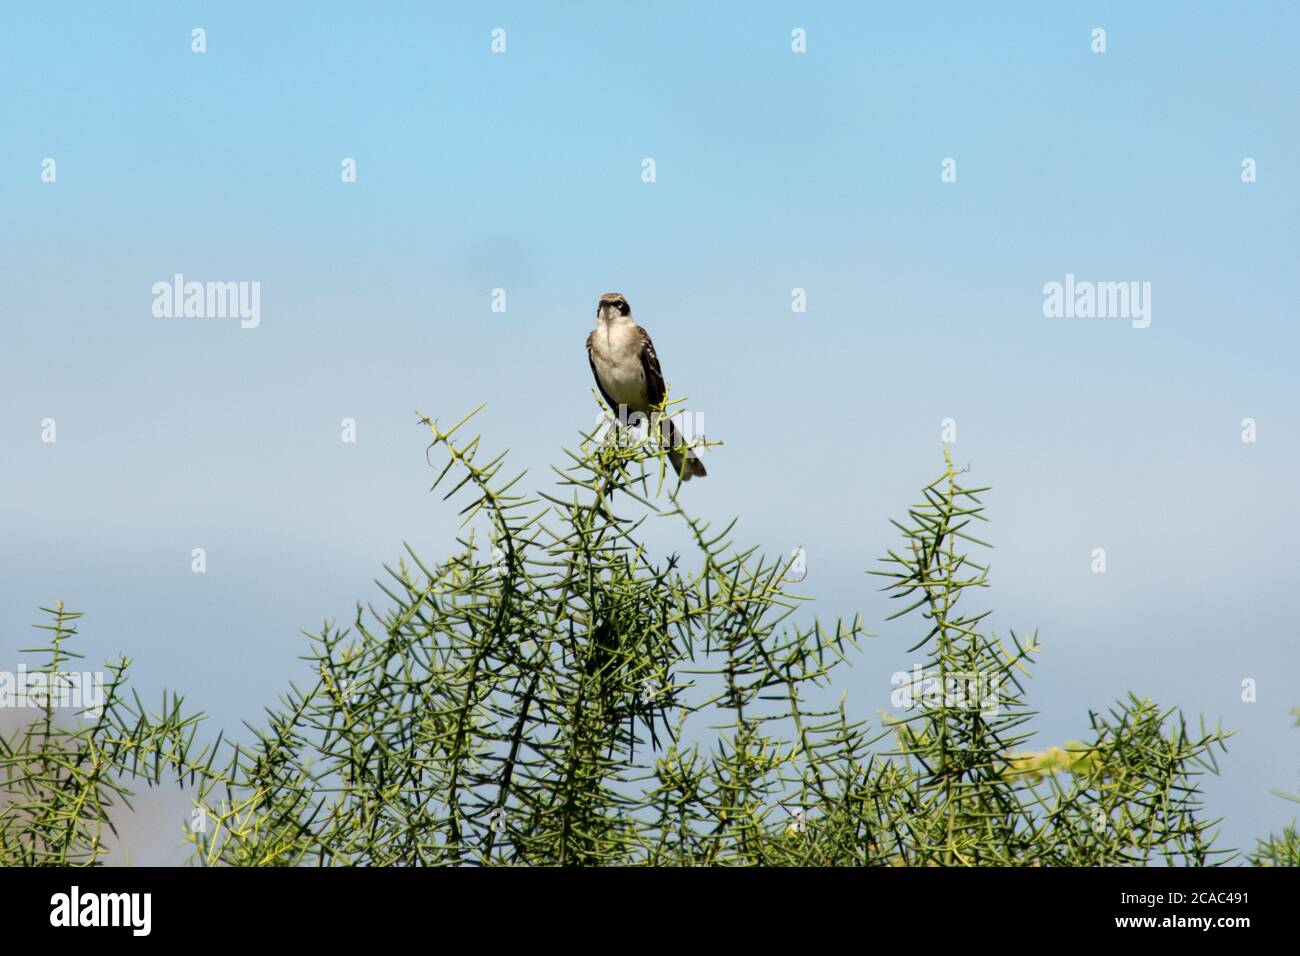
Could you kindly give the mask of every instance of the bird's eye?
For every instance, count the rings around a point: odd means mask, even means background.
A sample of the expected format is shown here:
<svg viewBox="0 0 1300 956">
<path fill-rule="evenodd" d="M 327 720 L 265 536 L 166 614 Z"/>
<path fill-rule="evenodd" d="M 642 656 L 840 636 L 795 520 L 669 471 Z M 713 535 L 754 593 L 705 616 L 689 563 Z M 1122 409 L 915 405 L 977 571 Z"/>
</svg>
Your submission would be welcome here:
<svg viewBox="0 0 1300 956">
<path fill-rule="evenodd" d="M 617 304 L 618 309 L 621 315 L 626 316 L 630 314 L 630 308 L 627 302 L 621 299 Z"/>
</svg>

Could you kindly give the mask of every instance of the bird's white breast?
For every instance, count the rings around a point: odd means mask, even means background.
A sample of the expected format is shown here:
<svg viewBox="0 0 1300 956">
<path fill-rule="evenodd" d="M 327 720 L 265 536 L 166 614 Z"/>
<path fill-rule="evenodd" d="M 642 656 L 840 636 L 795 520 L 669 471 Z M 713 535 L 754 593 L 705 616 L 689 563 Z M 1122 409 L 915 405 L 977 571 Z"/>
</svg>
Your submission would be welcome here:
<svg viewBox="0 0 1300 956">
<path fill-rule="evenodd" d="M 600 322 L 591 342 L 601 385 L 614 402 L 625 405 L 632 411 L 647 412 L 649 408 L 646 398 L 646 386 L 641 358 L 641 340 L 636 327 L 630 320 Z"/>
</svg>

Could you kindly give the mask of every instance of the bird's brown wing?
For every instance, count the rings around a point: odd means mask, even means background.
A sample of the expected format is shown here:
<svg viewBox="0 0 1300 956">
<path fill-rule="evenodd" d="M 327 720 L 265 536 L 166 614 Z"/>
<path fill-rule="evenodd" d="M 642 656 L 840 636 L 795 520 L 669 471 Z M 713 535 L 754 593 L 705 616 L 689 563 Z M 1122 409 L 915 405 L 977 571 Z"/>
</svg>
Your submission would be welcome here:
<svg viewBox="0 0 1300 956">
<path fill-rule="evenodd" d="M 703 477 L 708 474 L 694 451 L 687 447 L 680 433 L 670 418 L 665 417 L 660 424 L 661 436 L 667 448 L 667 455 L 673 471 L 684 482 L 694 476 Z M 651 340 L 645 330 L 638 327 L 641 343 L 640 355 L 646 387 L 647 399 L 652 409 L 664 401 L 666 389 L 659 361 Z"/>
<path fill-rule="evenodd" d="M 638 327 L 639 334 L 641 339 L 641 349 L 640 356 L 645 379 L 647 399 L 651 407 L 657 406 L 663 401 L 665 394 L 665 385 L 659 361 L 650 338 L 643 328 Z"/>
<path fill-rule="evenodd" d="M 592 345 L 596 330 L 593 330 L 589 335 L 586 343 L 590 367 L 592 371 L 593 377 L 601 394 L 605 399 L 611 410 L 617 414 L 618 410 L 618 406 L 605 389 L 599 378 L 592 353 Z"/>
</svg>

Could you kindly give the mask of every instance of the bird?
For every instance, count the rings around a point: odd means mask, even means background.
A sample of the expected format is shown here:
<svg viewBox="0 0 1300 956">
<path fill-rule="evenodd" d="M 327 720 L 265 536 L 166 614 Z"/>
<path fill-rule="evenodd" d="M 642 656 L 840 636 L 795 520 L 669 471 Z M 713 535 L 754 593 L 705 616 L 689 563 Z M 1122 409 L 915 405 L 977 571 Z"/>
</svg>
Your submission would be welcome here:
<svg viewBox="0 0 1300 956">
<path fill-rule="evenodd" d="M 633 319 L 630 306 L 623 294 L 614 292 L 602 295 L 598 301 L 596 326 L 586 339 L 589 363 L 599 391 L 616 416 L 626 422 L 628 413 L 640 413 L 647 416 L 663 402 L 666 390 L 660 364 L 650 337 Z M 687 446 L 672 420 L 665 415 L 661 420 L 661 439 L 666 445 L 669 462 L 682 481 L 707 475 L 704 465 L 694 451 Z"/>
</svg>

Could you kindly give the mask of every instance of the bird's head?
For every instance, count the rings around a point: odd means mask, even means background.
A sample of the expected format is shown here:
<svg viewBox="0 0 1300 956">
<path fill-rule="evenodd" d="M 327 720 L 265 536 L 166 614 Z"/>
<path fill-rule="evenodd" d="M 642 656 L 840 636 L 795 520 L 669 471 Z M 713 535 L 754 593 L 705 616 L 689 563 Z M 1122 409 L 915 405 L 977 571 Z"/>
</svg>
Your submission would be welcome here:
<svg viewBox="0 0 1300 956">
<path fill-rule="evenodd" d="M 598 303 L 597 316 L 598 320 L 607 322 L 613 320 L 617 317 L 630 317 L 631 309 L 625 297 L 620 293 L 607 293 L 600 298 Z"/>
</svg>

